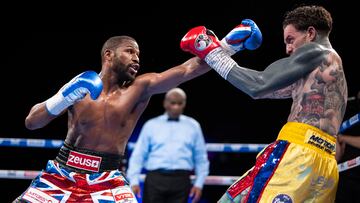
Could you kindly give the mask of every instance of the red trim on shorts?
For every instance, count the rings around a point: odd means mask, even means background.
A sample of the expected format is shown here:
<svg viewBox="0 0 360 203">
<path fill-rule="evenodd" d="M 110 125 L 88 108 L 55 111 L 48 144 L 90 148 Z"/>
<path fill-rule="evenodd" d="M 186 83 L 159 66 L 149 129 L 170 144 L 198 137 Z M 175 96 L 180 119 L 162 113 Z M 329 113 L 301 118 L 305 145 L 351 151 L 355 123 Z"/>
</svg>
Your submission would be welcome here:
<svg viewBox="0 0 360 203">
<path fill-rule="evenodd" d="M 273 176 L 280 163 L 284 156 L 290 144 L 288 143 L 286 146 L 285 150 L 283 152 L 281 157 L 276 166 L 272 172 L 271 176 L 269 177 L 267 181 L 264 185 L 260 194 L 259 195 L 258 201 L 260 200 L 266 187 Z M 277 142 L 278 144 L 278 141 Z"/>
<path fill-rule="evenodd" d="M 240 180 L 228 188 L 227 192 L 233 199 L 242 192 L 249 187 L 251 187 L 245 199 L 246 202 L 247 200 L 249 195 L 252 187 L 253 187 L 254 180 L 257 175 L 261 169 L 263 164 L 267 161 L 274 149 L 277 145 L 278 141 L 276 141 L 268 146 L 256 160 L 256 163 L 252 170 L 244 177 Z"/>
</svg>

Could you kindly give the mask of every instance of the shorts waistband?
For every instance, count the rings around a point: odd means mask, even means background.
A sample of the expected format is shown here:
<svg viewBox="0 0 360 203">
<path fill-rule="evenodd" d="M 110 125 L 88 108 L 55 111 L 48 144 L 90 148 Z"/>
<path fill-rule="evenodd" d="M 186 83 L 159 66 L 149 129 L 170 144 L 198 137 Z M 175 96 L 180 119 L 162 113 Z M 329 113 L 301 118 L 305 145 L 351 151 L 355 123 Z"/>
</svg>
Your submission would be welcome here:
<svg viewBox="0 0 360 203">
<path fill-rule="evenodd" d="M 284 140 L 301 145 L 305 147 L 310 148 L 318 152 L 325 155 L 329 155 L 333 157 L 335 156 L 336 148 L 336 138 L 330 135 L 315 127 L 308 124 L 295 122 L 287 122 L 282 128 L 278 135 L 277 140 Z"/>
<path fill-rule="evenodd" d="M 75 147 L 71 145 L 64 142 L 64 144 L 61 148 L 55 160 L 63 167 L 69 168 L 73 171 L 80 173 L 93 173 L 102 172 L 106 171 L 119 169 L 123 156 L 114 154 L 99 152 L 94 151 Z"/>
</svg>

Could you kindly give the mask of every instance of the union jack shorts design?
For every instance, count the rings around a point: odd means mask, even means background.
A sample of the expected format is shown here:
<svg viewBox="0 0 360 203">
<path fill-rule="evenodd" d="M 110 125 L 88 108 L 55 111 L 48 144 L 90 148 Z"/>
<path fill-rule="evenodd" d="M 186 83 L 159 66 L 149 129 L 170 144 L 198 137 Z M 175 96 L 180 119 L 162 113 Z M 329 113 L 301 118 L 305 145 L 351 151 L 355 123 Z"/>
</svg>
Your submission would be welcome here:
<svg viewBox="0 0 360 203">
<path fill-rule="evenodd" d="M 122 173 L 118 170 L 87 174 L 74 172 L 68 169 L 60 167 L 58 163 L 52 160 L 49 160 L 46 167 L 32 182 L 30 186 L 21 196 L 21 200 L 33 203 L 53 203 L 76 202 L 88 203 L 92 202 L 97 203 L 137 203 L 136 198 L 131 189 L 128 182 Z"/>
</svg>

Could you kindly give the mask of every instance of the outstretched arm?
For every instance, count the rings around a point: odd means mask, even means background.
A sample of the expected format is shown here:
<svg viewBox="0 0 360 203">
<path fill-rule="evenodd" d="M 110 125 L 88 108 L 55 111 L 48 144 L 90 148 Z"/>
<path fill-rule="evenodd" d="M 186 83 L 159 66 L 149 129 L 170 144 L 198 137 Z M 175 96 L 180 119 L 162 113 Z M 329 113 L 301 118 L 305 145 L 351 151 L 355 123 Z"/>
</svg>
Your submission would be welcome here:
<svg viewBox="0 0 360 203">
<path fill-rule="evenodd" d="M 230 69 L 225 78 L 228 81 L 236 87 L 244 92 L 253 98 L 260 98 L 273 92 L 281 89 L 287 87 L 306 75 L 319 66 L 324 60 L 326 51 L 318 45 L 312 43 L 299 48 L 292 56 L 278 60 L 271 64 L 263 71 L 257 71 L 245 68 L 240 66 L 232 61 L 233 67 L 229 67 Z M 223 60 L 233 60 L 225 56 Z"/>
<path fill-rule="evenodd" d="M 229 56 L 229 52 L 224 50 L 220 45 L 220 43 L 215 35 L 203 26 L 199 26 L 192 29 L 183 37 L 181 45 L 183 50 L 194 54 L 205 60 L 207 64 L 220 74 L 224 78 L 236 87 L 250 96 L 254 98 L 260 98 L 266 96 L 273 97 L 277 95 L 269 95 L 276 91 L 289 86 L 319 66 L 323 62 L 328 51 L 318 44 L 312 43 L 307 44 L 300 48 L 289 57 L 278 60 L 271 64 L 263 71 L 258 71 L 246 68 L 240 66 Z M 244 46 L 247 47 L 247 41 L 252 42 L 257 38 L 251 38 L 252 34 L 248 39 L 245 39 Z M 255 28 L 253 32 L 257 32 Z"/>
<path fill-rule="evenodd" d="M 146 74 L 139 76 L 139 80 L 147 80 L 146 97 L 150 96 L 154 94 L 164 93 L 172 88 L 177 86 L 182 83 L 192 79 L 208 72 L 211 68 L 203 61 L 197 57 L 193 57 L 182 64 L 169 69 L 163 72 L 159 73 L 154 73 Z"/>
<path fill-rule="evenodd" d="M 256 71 L 242 67 L 236 64 L 231 69 L 225 79 L 242 91 L 254 98 L 259 98 L 265 95 L 290 85 L 302 78 L 319 66 L 324 61 L 325 51 L 315 44 L 312 43 L 299 48 L 292 56 L 278 60 L 271 64 L 263 71 Z"/>
<path fill-rule="evenodd" d="M 294 83 L 289 86 L 286 87 L 269 93 L 261 96 L 262 97 L 256 97 L 257 100 L 257 98 L 261 99 L 259 98 L 278 99 L 284 99 L 291 98 L 292 96 L 293 91 L 296 86 L 296 83 Z"/>
<path fill-rule="evenodd" d="M 161 93 L 165 92 L 174 87 L 184 82 L 194 78 L 207 72 L 211 69 L 202 59 L 204 57 L 195 57 L 190 59 L 184 63 L 178 66 L 172 68 L 159 74 L 152 74 L 150 78 L 150 83 L 148 87 L 146 97 L 150 96 L 154 94 Z M 231 55 L 246 48 L 252 50 L 258 48 L 260 45 L 262 40 L 262 36 L 260 31 L 255 22 L 249 19 L 246 19 L 241 22 L 242 23 L 233 29 L 225 36 L 221 42 L 215 37 L 218 42 L 218 45 L 222 44 L 227 53 Z M 188 45 L 187 40 L 194 42 L 193 34 L 185 35 L 180 44 L 181 48 L 185 50 Z M 205 32 L 202 25 L 196 28 L 201 32 Z M 199 48 L 205 43 L 199 42 Z M 252 40 L 243 41 L 246 39 L 250 39 Z M 209 33 L 213 31 L 208 30 Z M 205 41 L 210 38 L 206 38 Z M 191 43 L 193 45 L 195 44 Z"/>
</svg>

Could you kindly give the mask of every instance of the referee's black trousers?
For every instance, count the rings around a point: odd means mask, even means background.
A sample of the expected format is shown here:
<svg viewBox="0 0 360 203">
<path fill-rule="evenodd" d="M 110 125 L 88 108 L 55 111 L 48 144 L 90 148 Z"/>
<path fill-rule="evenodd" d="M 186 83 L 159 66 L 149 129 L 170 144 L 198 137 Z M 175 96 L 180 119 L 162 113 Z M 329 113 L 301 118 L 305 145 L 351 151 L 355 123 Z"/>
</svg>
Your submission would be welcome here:
<svg viewBox="0 0 360 203">
<path fill-rule="evenodd" d="M 163 170 L 159 170 L 149 171 L 146 176 L 144 184 L 143 199 L 142 203 L 187 203 L 188 201 L 190 191 L 192 186 L 190 178 L 191 172 L 184 170 Z"/>
</svg>

